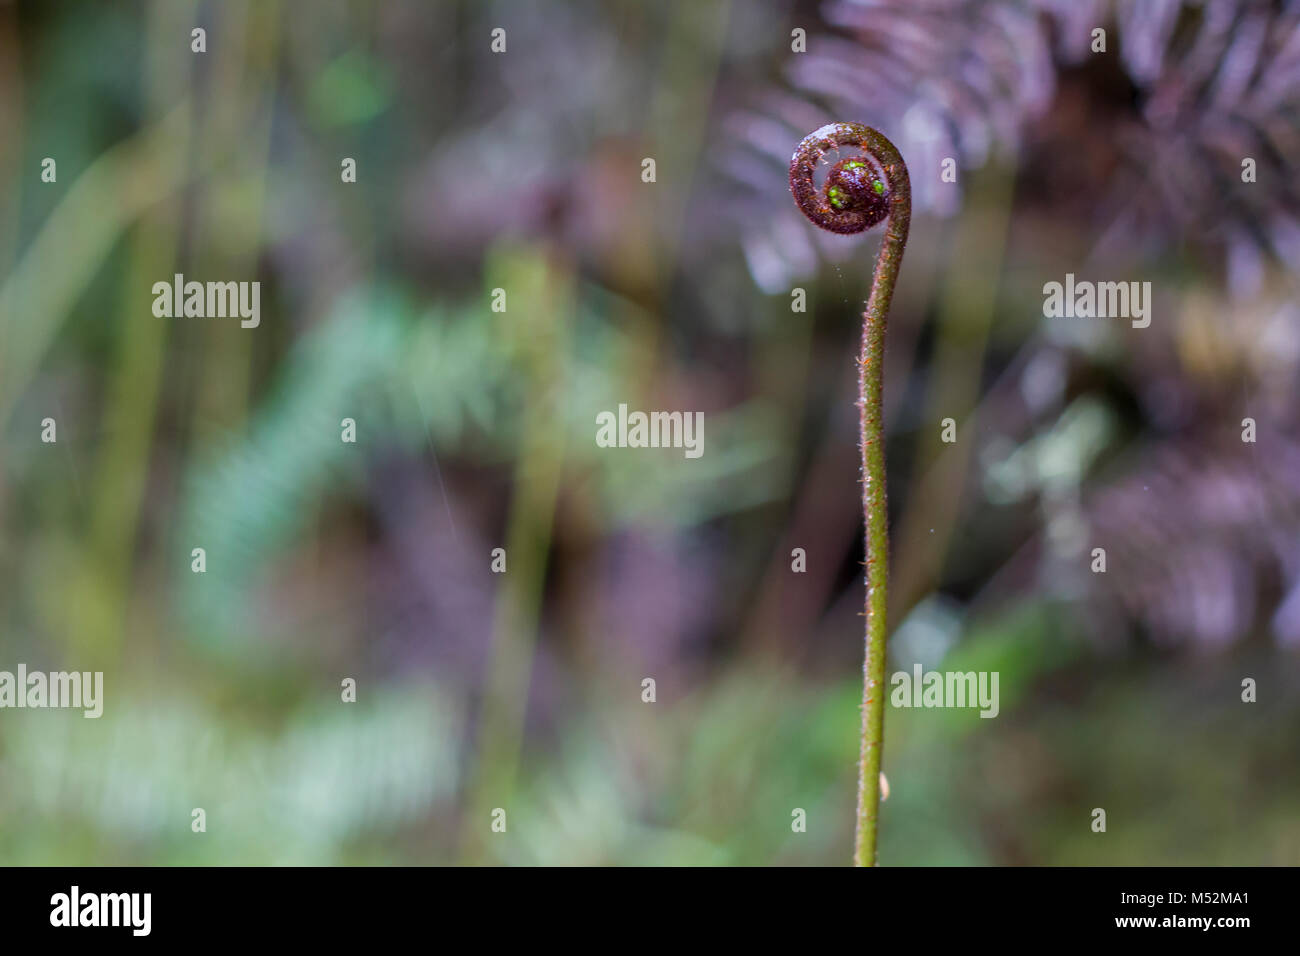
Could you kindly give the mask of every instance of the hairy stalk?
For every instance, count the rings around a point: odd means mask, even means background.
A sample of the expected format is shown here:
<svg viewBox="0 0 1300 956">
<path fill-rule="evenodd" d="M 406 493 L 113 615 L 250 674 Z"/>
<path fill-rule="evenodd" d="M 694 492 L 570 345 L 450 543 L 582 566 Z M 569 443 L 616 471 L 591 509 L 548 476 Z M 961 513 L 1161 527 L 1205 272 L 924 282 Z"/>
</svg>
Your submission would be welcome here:
<svg viewBox="0 0 1300 956">
<path fill-rule="evenodd" d="M 887 317 L 910 225 L 910 184 L 906 166 L 895 146 L 878 131 L 860 124 L 835 122 L 807 135 L 795 150 L 790 167 L 790 187 L 798 207 L 816 225 L 839 234 L 856 234 L 889 219 L 877 258 L 870 293 L 864 310 L 861 349 L 858 357 L 860 430 L 865 538 L 865 651 L 857 819 L 854 862 L 860 866 L 875 866 L 884 706 L 888 561 L 888 540 L 882 400 L 882 371 Z M 819 189 L 813 174 L 827 152 L 843 148 L 860 150 L 864 155 L 841 159 L 832 166 Z"/>
</svg>

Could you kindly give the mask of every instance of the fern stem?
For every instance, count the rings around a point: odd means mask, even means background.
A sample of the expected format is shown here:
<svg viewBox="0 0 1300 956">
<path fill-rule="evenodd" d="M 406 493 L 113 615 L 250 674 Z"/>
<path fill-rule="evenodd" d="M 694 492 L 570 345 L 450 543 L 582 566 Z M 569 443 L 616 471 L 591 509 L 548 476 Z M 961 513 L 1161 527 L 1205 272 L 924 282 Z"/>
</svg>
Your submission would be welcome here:
<svg viewBox="0 0 1300 956">
<path fill-rule="evenodd" d="M 884 345 L 888 315 L 910 225 L 910 183 L 905 163 L 894 145 L 879 132 L 860 124 L 836 123 L 820 129 L 802 140 L 791 161 L 791 188 L 797 204 L 813 223 L 836 233 L 853 234 L 888 219 L 886 233 L 876 258 L 871 289 L 864 312 L 861 345 L 858 359 L 860 440 L 865 534 L 865 647 L 857 818 L 854 861 L 859 867 L 876 865 L 887 636 L 888 526 L 882 397 Z M 879 168 L 879 174 L 855 158 L 843 159 L 834 165 L 820 190 L 814 184 L 813 173 L 825 152 L 842 147 L 859 147 Z"/>
</svg>

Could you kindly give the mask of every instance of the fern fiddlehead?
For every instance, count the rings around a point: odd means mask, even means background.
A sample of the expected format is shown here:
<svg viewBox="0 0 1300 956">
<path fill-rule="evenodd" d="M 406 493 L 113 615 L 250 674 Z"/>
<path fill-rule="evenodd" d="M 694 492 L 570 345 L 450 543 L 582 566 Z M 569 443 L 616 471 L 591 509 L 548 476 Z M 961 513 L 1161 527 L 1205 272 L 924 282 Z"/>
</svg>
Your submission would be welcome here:
<svg viewBox="0 0 1300 956">
<path fill-rule="evenodd" d="M 790 161 L 790 187 L 796 203 L 807 218 L 820 227 L 839 234 L 857 234 L 888 219 L 864 313 L 860 354 L 858 358 L 860 432 L 865 533 L 865 651 L 857 817 L 854 862 L 860 866 L 875 866 L 885 682 L 886 616 L 888 569 L 888 539 L 882 401 L 882 371 L 887 317 L 909 229 L 911 208 L 910 183 L 905 163 L 895 146 L 881 133 L 860 123 L 831 123 L 802 139 Z M 813 175 L 826 153 L 843 148 L 860 150 L 863 155 L 844 158 L 833 164 L 819 189 Z"/>
</svg>

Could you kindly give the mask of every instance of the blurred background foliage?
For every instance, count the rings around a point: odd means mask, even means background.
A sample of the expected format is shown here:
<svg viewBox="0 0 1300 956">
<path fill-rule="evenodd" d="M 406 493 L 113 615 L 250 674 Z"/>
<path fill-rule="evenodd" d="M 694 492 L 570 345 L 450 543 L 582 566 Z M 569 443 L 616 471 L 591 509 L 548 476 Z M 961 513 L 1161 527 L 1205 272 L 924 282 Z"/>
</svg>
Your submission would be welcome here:
<svg viewBox="0 0 1300 956">
<path fill-rule="evenodd" d="M 0 4 L 0 668 L 104 670 L 105 715 L 11 710 L 0 713 L 0 861 L 11 863 L 845 864 L 851 853 L 861 652 L 861 536 L 852 360 L 874 242 L 822 235 L 800 219 L 785 189 L 788 156 L 802 135 L 834 118 L 869 122 L 896 140 L 911 166 L 918 208 L 893 312 L 886 375 L 893 553 L 891 669 L 998 670 L 1002 712 L 888 710 L 881 862 L 888 864 L 1300 863 L 1300 404 L 1300 272 L 1300 10 L 1284 2 L 961 0 L 625 2 L 157 2 Z M 595 414 L 619 406 L 705 412 L 704 456 L 595 447 Z M 1042 285 L 1065 276 L 1153 283 L 1153 323 L 1042 318 Z M 151 285 L 180 272 L 195 280 L 260 279 L 263 321 L 154 318 Z M 508 834 L 488 831 L 494 807 L 508 810 Z M 340 703 L 342 678 L 358 680 L 358 703 Z M 208 833 L 190 833 L 191 808 L 206 809 Z M 1092 808 L 1108 810 L 1108 833 L 1090 832 Z M 190 573 L 191 548 L 206 548 L 207 573 Z M 1259 681 L 1258 703 L 1240 702 L 1244 677 Z M 342 418 L 357 420 L 357 444 L 339 441 Z M 1090 549 L 1101 546 L 1109 571 L 1090 574 Z M 39 441 L 44 417 L 57 419 L 57 444 Z M 956 420 L 958 442 L 940 442 L 940 419 Z M 40 182 L 42 158 L 57 160 L 57 183 Z M 207 53 L 190 52 L 193 27 L 207 30 Z M 342 158 L 356 159 L 357 183 L 340 182 Z M 1107 52 L 1091 53 L 1092 28 L 1107 29 Z M 1257 420 L 1258 442 L 1240 441 L 1242 418 Z M 658 702 L 641 702 L 642 678 L 656 678 Z M 489 50 L 493 27 L 507 29 L 506 53 Z M 495 547 L 507 548 L 508 573 L 490 571 Z M 808 311 L 791 312 L 793 287 L 808 290 Z M 790 572 L 794 547 L 807 550 L 807 573 Z M 657 182 L 641 182 L 642 158 L 656 158 Z M 792 809 L 807 810 L 807 833 L 791 832 Z"/>
</svg>

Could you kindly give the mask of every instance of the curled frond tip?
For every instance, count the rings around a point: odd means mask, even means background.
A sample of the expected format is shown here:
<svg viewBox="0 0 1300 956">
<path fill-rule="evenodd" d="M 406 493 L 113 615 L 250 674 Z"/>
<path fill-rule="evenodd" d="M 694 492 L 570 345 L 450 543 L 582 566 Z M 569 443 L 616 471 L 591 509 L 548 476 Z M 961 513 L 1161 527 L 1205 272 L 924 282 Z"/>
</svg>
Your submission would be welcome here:
<svg viewBox="0 0 1300 956">
<path fill-rule="evenodd" d="M 808 219 L 822 228 L 841 234 L 854 234 L 873 227 L 886 219 L 901 201 L 911 204 L 906 168 L 897 150 L 887 138 L 872 128 L 856 123 L 834 123 L 826 125 L 805 137 L 795 149 L 790 166 L 790 187 L 796 203 Z M 855 148 L 863 154 L 841 158 L 831 166 L 819 188 L 815 180 L 815 170 L 829 151 Z"/>
</svg>

